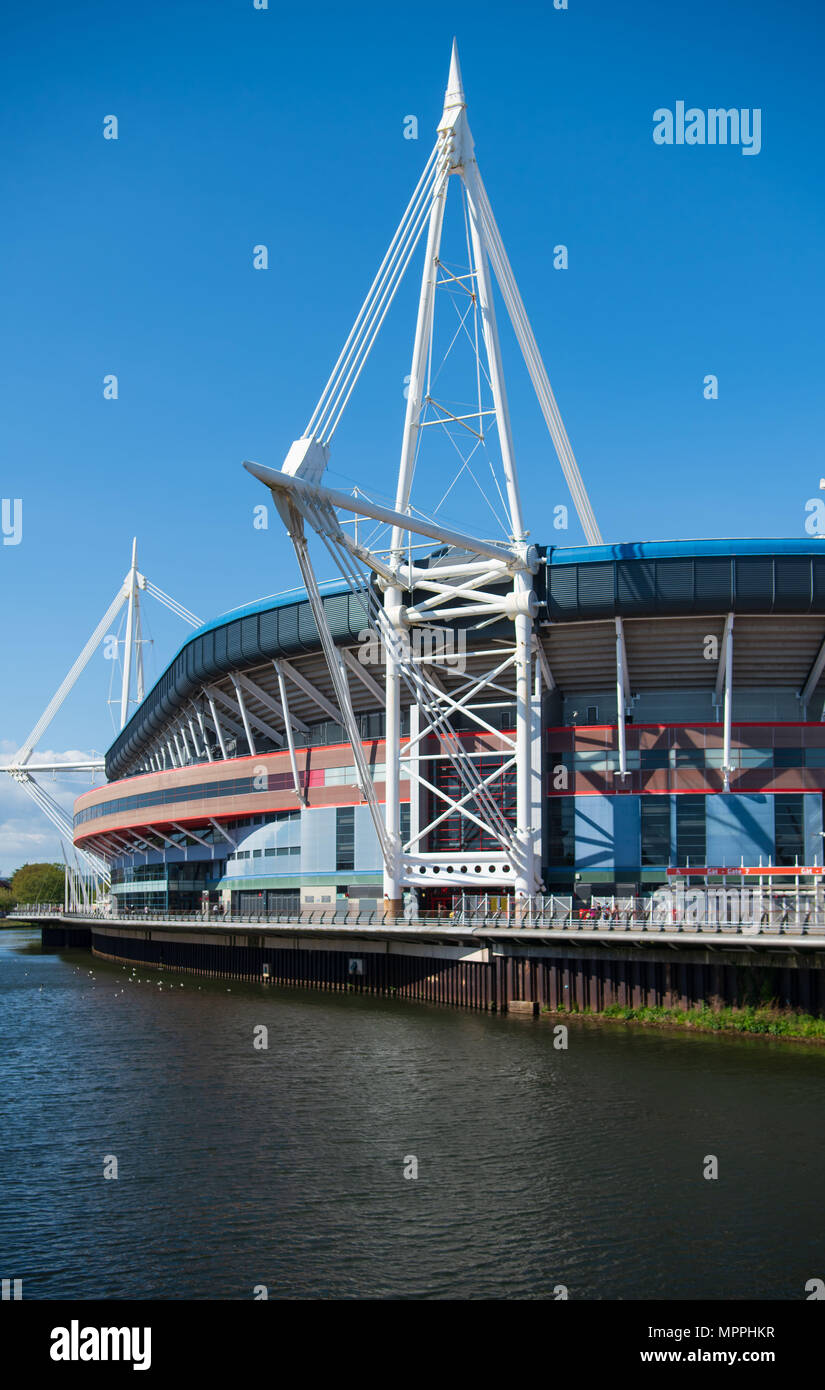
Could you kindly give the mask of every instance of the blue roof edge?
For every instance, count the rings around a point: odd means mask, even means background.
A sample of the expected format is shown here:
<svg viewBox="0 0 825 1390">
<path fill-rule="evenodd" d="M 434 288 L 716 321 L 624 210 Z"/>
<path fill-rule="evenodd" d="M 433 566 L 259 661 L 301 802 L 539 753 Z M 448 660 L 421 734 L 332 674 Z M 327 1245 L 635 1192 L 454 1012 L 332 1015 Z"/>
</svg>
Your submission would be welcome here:
<svg viewBox="0 0 825 1390">
<path fill-rule="evenodd" d="M 619 543 L 596 546 L 579 546 L 573 547 L 547 546 L 546 564 L 595 563 L 616 560 L 672 558 L 798 555 L 825 554 L 823 541 L 813 537 L 778 539 L 701 539 Z"/>
</svg>

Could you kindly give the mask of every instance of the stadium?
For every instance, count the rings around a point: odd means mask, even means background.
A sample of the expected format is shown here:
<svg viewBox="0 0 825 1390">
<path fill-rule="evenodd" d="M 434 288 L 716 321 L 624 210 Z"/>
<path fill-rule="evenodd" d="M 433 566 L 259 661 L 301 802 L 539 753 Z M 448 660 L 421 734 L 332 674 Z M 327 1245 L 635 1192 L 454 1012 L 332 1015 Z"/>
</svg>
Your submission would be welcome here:
<svg viewBox="0 0 825 1390">
<path fill-rule="evenodd" d="M 809 887 L 822 865 L 822 792 L 825 787 L 825 557 L 812 539 L 649 542 L 576 548 L 538 547 L 533 703 L 541 708 L 541 765 L 534 787 L 532 816 L 543 892 L 577 899 L 648 895 L 692 867 L 697 881 L 735 882 L 735 870 L 758 870 Z M 74 843 L 111 864 L 112 894 L 122 909 L 185 912 L 218 906 L 232 913 L 290 914 L 300 909 L 378 907 L 383 896 L 381 845 L 366 804 L 312 608 L 305 594 L 294 592 L 250 604 L 204 625 L 185 643 L 105 755 L 107 783 L 78 797 L 74 810 Z M 323 587 L 322 606 L 349 684 L 362 749 L 378 802 L 386 809 L 385 668 L 363 660 L 368 627 L 366 598 L 335 582 Z M 443 817 L 418 848 L 436 862 L 404 894 L 426 912 L 453 905 L 457 893 L 493 895 L 497 907 L 512 893 L 496 866 L 495 843 L 482 827 L 454 812 Z M 516 684 L 511 670 L 484 696 L 484 729 L 456 715 L 454 735 L 478 767 L 505 819 L 516 821 L 516 775 L 509 755 L 516 724 Z M 456 774 L 442 735 L 430 733 L 416 744 L 418 767 L 427 760 L 434 791 L 401 772 L 400 838 L 405 846 L 433 819 Z M 465 618 L 448 626 L 448 643 L 424 655 L 445 693 L 458 695 L 495 644 L 507 645 L 505 620 L 477 632 Z M 420 709 L 401 697 L 401 757 L 417 731 Z"/>
</svg>

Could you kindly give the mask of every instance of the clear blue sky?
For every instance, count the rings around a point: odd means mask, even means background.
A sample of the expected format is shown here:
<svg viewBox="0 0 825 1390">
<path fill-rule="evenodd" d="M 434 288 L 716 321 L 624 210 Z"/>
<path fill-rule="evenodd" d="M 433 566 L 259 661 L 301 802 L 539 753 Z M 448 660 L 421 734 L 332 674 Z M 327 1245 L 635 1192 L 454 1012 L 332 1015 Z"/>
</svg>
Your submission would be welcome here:
<svg viewBox="0 0 825 1390">
<path fill-rule="evenodd" d="M 239 466 L 245 456 L 276 466 L 307 420 L 427 155 L 441 106 L 453 33 L 457 34 L 477 157 L 605 539 L 804 534 L 805 506 L 823 476 L 823 76 L 825 16 L 817 0 L 701 0 L 674 8 L 647 0 L 570 0 L 567 12 L 543 3 L 278 4 L 258 12 L 250 0 L 156 0 L 141 4 L 46 0 L 2 12 L 2 305 L 2 496 L 24 498 L 23 543 L 0 549 L 5 675 L 0 692 L 0 738 L 6 751 L 20 743 L 117 588 L 136 532 L 144 571 L 204 618 L 296 582 L 295 560 L 274 519 L 269 532 L 252 529 L 252 508 L 267 495 Z M 415 302 L 414 280 L 399 297 L 334 448 L 331 479 L 379 485 L 396 469 Z M 580 531 L 552 532 L 552 505 L 569 500 L 520 361 L 505 334 L 504 347 L 522 489 L 535 539 L 578 543 Z M 736 147 L 655 145 L 652 112 L 681 100 L 699 108 L 735 106 L 762 110 L 762 152 L 748 158 Z M 100 655 L 42 745 L 55 750 L 104 748 L 112 735 L 105 704 L 110 670 Z M 157 607 L 148 613 L 157 676 L 185 633 Z M 252 246 L 269 246 L 270 270 L 252 269 Z M 552 269 L 554 244 L 569 246 L 569 270 Z M 118 374 L 119 401 L 102 399 L 105 374 Z M 102 139 L 104 115 L 119 117 L 118 142 Z M 719 400 L 703 399 L 706 374 L 719 376 Z M 420 140 L 403 139 L 404 117 L 418 116 Z"/>
</svg>

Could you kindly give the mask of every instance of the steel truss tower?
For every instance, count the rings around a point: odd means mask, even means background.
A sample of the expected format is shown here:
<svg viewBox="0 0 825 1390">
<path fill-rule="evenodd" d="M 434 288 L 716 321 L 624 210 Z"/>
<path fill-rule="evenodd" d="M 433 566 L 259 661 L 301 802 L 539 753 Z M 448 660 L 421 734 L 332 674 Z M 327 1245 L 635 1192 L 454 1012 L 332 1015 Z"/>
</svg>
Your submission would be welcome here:
<svg viewBox="0 0 825 1390">
<path fill-rule="evenodd" d="M 443 886 L 483 892 L 514 888 L 518 910 L 540 887 L 541 693 L 550 673 L 533 631 L 538 607 L 533 581 L 541 563 L 524 524 L 492 287 L 494 275 L 522 353 L 588 543 L 600 544 L 601 536 L 487 197 L 474 152 L 455 41 L 445 101 L 434 149 L 307 428 L 292 445 L 280 472 L 251 462 L 244 465 L 269 488 L 293 542 L 353 754 L 358 782 L 371 814 L 383 855 L 385 906 L 392 914 L 400 910 L 404 888 Z M 323 483 L 332 438 L 425 227 L 426 244 L 394 508 L 371 501 L 358 487 L 352 497 Z M 503 485 L 499 492 L 506 523 L 504 540 L 493 541 L 444 526 L 412 499 L 422 433 L 429 424 L 448 422 L 467 428 L 483 441 L 496 429 Z M 327 623 L 307 543 L 307 525 L 323 542 L 339 569 L 364 603 L 385 655 L 386 793 L 383 811 L 376 798 L 350 698 L 346 668 Z M 449 281 L 460 286 L 477 321 L 478 409 L 464 416 L 436 405 L 431 393 L 434 311 L 438 290 Z M 472 666 L 449 689 L 444 679 L 447 642 L 423 653 L 414 634 L 438 625 L 493 629 L 490 638 L 472 649 Z M 469 265 L 466 276 L 456 276 L 441 261 L 442 227 L 451 178 L 463 185 Z M 449 818 L 462 824 L 469 850 L 435 851 L 430 847 L 435 831 Z M 359 541 L 359 527 L 349 528 L 343 513 L 384 524 L 385 546 Z M 508 775 L 515 778 L 515 823 L 495 797 L 492 785 Z M 515 736 L 494 727 L 490 712 L 503 702 L 515 706 Z M 401 842 L 401 782 L 410 783 L 411 835 Z M 480 748 L 495 746 L 500 758 L 492 775 L 479 770 Z M 403 692 L 410 709 L 410 733 L 402 737 Z M 435 770 L 439 761 L 451 768 L 447 788 Z M 490 392 L 490 408 L 482 408 L 481 381 Z"/>
</svg>

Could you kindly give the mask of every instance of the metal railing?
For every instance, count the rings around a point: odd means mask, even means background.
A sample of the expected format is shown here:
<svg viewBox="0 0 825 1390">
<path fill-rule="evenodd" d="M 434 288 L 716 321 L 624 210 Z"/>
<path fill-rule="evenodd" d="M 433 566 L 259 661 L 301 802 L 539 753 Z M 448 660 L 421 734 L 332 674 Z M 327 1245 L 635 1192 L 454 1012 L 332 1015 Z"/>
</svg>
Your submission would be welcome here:
<svg viewBox="0 0 825 1390">
<path fill-rule="evenodd" d="M 17 904 L 6 912 L 5 916 L 12 919 L 19 917 L 44 916 L 53 917 L 64 913 L 64 902 L 40 902 L 32 904 Z"/>
<path fill-rule="evenodd" d="M 346 907 L 304 909 L 294 914 L 187 911 L 170 912 L 103 905 L 98 909 L 65 911 L 62 904 L 20 905 L 10 916 L 29 918 L 45 917 L 84 922 L 108 922 L 131 926 L 176 925 L 217 928 L 254 927 L 393 929 L 447 934 L 486 931 L 551 932 L 571 937 L 666 936 L 688 938 L 699 936 L 760 938 L 795 937 L 825 938 L 825 903 L 814 895 L 798 904 L 776 897 L 765 897 L 760 914 L 736 920 L 709 913 L 684 917 L 664 914 L 655 899 L 607 899 L 588 907 L 574 904 L 570 899 L 556 898 L 526 904 L 524 912 L 516 915 L 512 905 L 495 911 L 466 906 L 453 911 L 396 913 L 378 908 L 371 910 L 353 910 Z"/>
</svg>

